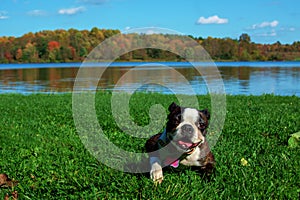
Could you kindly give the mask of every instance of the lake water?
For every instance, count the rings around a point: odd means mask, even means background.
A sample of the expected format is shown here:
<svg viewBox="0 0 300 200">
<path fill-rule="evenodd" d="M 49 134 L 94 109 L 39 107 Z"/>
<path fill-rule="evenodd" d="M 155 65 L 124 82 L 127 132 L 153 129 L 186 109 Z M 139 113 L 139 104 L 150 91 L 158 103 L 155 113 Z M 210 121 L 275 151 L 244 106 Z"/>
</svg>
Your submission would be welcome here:
<svg viewBox="0 0 300 200">
<path fill-rule="evenodd" d="M 153 63 L 133 62 L 115 62 L 108 66 L 97 82 L 97 90 L 124 91 L 134 91 L 157 92 L 169 94 L 175 92 L 185 94 L 190 94 L 185 82 L 185 79 L 196 94 L 205 94 L 209 93 L 206 83 L 208 77 L 202 76 L 190 63 L 184 62 L 157 62 Z M 287 96 L 295 95 L 300 97 L 300 62 L 215 62 L 222 77 L 226 94 L 236 95 L 240 94 L 245 95 L 252 95 L 271 94 Z M 48 63 L 46 64 L 0 64 L 0 93 L 19 93 L 23 94 L 40 93 L 57 93 L 72 92 L 77 73 L 82 63 Z M 86 90 L 94 90 L 95 88 L 87 86 L 91 83 L 88 79 L 89 75 L 94 78 L 94 71 L 100 68 L 104 68 L 107 63 L 94 63 L 93 65 L 85 69 L 87 73 L 85 79 L 78 78 L 77 81 L 86 82 Z M 204 63 L 198 63 L 197 66 L 201 66 L 204 70 L 210 68 Z"/>
</svg>

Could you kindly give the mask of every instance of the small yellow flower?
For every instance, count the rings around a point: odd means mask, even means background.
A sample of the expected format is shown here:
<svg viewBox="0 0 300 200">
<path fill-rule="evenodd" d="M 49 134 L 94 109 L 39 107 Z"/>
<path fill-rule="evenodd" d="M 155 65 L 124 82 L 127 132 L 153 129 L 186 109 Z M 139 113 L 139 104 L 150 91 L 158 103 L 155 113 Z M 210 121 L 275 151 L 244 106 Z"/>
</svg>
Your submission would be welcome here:
<svg viewBox="0 0 300 200">
<path fill-rule="evenodd" d="M 240 161 L 242 166 L 248 166 L 249 165 L 247 160 L 244 158 L 242 158 L 241 161 Z"/>
</svg>

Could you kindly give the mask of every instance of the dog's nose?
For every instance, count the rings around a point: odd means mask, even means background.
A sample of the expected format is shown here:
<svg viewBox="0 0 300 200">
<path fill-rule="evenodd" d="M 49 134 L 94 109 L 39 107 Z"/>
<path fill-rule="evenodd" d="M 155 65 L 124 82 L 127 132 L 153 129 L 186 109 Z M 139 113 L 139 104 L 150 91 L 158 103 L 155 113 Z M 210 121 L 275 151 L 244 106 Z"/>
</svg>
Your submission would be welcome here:
<svg viewBox="0 0 300 200">
<path fill-rule="evenodd" d="M 184 134 L 188 136 L 191 136 L 193 134 L 194 130 L 192 126 L 188 124 L 186 124 L 182 126 L 181 129 L 183 133 Z"/>
</svg>

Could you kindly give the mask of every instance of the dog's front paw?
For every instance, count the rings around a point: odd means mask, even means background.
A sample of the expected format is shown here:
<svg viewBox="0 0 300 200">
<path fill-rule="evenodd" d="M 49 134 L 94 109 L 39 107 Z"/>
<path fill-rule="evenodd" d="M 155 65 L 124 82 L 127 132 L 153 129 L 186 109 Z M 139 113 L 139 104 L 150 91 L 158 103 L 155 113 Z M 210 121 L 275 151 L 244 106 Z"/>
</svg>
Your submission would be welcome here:
<svg viewBox="0 0 300 200">
<path fill-rule="evenodd" d="M 163 173 L 161 165 L 158 163 L 156 162 L 152 165 L 150 173 L 150 178 L 156 183 L 160 183 L 158 184 L 162 183 L 163 179 Z"/>
</svg>

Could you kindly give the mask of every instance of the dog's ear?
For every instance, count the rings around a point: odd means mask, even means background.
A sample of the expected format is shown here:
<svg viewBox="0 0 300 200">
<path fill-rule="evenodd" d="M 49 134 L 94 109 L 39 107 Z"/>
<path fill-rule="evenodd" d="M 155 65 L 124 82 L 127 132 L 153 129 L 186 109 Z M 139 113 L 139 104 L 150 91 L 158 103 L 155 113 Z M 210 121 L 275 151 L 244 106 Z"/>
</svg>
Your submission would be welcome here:
<svg viewBox="0 0 300 200">
<path fill-rule="evenodd" d="M 208 110 L 209 109 L 203 109 L 205 110 L 200 110 L 200 112 L 206 116 L 207 120 L 211 119 L 210 118 L 210 114 Z"/>
<path fill-rule="evenodd" d="M 175 110 L 175 109 L 179 107 L 174 101 L 172 104 L 171 103 L 168 109 L 170 113 L 171 112 Z"/>
</svg>

